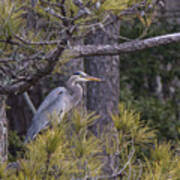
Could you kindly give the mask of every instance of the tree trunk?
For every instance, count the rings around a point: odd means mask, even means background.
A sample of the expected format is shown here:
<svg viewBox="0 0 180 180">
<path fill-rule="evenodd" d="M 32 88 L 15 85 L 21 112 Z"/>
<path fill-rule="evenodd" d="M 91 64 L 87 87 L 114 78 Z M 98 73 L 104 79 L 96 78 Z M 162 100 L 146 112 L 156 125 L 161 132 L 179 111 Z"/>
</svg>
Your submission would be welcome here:
<svg viewBox="0 0 180 180">
<path fill-rule="evenodd" d="M 9 120 L 9 130 L 12 130 L 17 132 L 20 137 L 26 133 L 26 129 L 27 129 L 30 123 L 33 116 L 33 115 L 30 109 L 27 105 L 23 96 L 24 95 L 10 95 L 9 97 L 8 95 L 7 103 L 10 108 L 7 111 L 7 116 Z M 42 82 L 39 83 L 41 84 L 39 84 L 29 91 L 29 94 L 33 103 L 37 108 L 39 104 L 40 104 L 43 98 L 43 95 L 41 91 L 42 89 Z"/>
<path fill-rule="evenodd" d="M 111 122 L 111 118 L 110 113 L 115 112 L 113 113 L 117 112 L 117 109 L 119 101 L 119 90 L 120 86 L 119 73 L 119 56 L 97 56 L 95 57 L 89 57 L 85 59 L 85 68 L 88 73 L 97 77 L 99 77 L 105 80 L 104 82 L 98 83 L 93 83 L 93 82 L 88 84 L 87 101 L 87 107 L 89 110 L 96 111 L 100 116 L 95 126 L 92 130 L 96 132 L 97 133 L 96 128 L 100 126 L 101 130 L 107 123 Z M 109 33 L 105 33 L 105 32 L 101 30 L 99 30 L 94 34 L 93 34 L 86 40 L 86 44 L 96 44 L 94 45 L 103 44 L 116 44 L 117 40 L 112 39 L 109 35 L 110 34 L 119 34 L 119 25 L 117 22 L 116 24 L 112 24 L 107 27 L 106 30 Z"/>
<path fill-rule="evenodd" d="M 7 160 L 7 142 L 8 144 L 7 137 L 7 121 L 5 107 L 6 109 L 5 99 L 6 101 L 6 96 L 0 96 L 0 162 L 5 162 L 3 161 Z"/>
<path fill-rule="evenodd" d="M 178 0 L 165 0 L 165 12 L 164 16 L 169 22 L 173 24 L 174 23 L 180 24 L 180 1 Z"/>
</svg>

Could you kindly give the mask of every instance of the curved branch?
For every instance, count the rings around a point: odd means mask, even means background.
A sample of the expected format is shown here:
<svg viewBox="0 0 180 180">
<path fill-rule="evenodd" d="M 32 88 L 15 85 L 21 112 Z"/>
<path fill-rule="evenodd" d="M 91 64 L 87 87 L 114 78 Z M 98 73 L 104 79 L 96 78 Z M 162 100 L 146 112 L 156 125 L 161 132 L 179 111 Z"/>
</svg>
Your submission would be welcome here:
<svg viewBox="0 0 180 180">
<path fill-rule="evenodd" d="M 94 56 L 112 56 L 124 53 L 132 52 L 149 48 L 156 47 L 162 45 L 170 44 L 171 43 L 180 42 L 180 33 L 172 33 L 174 34 L 169 34 L 155 37 L 142 40 L 137 40 L 129 42 L 121 43 L 122 44 L 106 45 L 80 45 L 72 47 L 72 54 L 73 58 L 85 57 Z"/>
<path fill-rule="evenodd" d="M 46 75 L 50 73 L 53 69 L 60 56 L 64 50 L 63 44 L 60 45 L 52 51 L 46 55 L 46 59 L 48 63 L 39 71 L 36 73 L 31 75 L 31 73 L 27 78 L 20 80 L 18 80 L 20 81 L 13 84 L 4 86 L 0 85 L 0 94 L 16 94 L 23 93 L 23 92 L 28 90 L 31 86 L 35 84 L 42 78 Z"/>
</svg>

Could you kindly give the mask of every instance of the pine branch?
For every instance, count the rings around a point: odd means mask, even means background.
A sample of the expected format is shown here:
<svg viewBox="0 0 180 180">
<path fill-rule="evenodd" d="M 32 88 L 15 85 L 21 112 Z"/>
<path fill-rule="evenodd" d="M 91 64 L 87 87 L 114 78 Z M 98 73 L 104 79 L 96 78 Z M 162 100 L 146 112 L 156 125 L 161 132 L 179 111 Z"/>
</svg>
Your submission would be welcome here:
<svg viewBox="0 0 180 180">
<path fill-rule="evenodd" d="M 48 175 L 48 174 L 50 163 L 51 154 L 49 153 L 47 153 L 47 159 L 45 165 L 45 170 L 44 175 L 42 179 L 45 180 L 47 179 Z"/>
<path fill-rule="evenodd" d="M 43 45 L 55 45 L 60 43 L 62 41 L 60 40 L 43 41 L 35 42 L 28 41 L 21 37 L 17 35 L 15 35 L 15 38 L 22 42 L 23 43 L 27 45 L 38 45 L 36 46 Z"/>
<path fill-rule="evenodd" d="M 110 44 L 102 45 L 79 45 L 72 47 L 72 54 L 73 58 L 87 57 L 92 56 L 111 56 L 118 55 L 124 53 L 132 52 L 141 50 L 154 47 L 157 47 L 161 45 L 166 45 L 172 43 L 180 42 L 180 33 L 172 33 L 174 34 L 169 34 L 155 37 L 142 40 L 137 40 L 129 42 L 127 42 L 119 44 L 109 45 Z"/>
<path fill-rule="evenodd" d="M 57 3 L 56 1 L 56 3 L 48 1 L 42 0 L 39 1 L 53 7 L 57 7 L 58 8 L 63 6 L 63 4 L 61 3 Z"/>
<path fill-rule="evenodd" d="M 64 44 L 66 44 L 66 40 L 64 43 L 62 43 L 56 48 L 48 53 L 44 58 L 45 59 L 46 59 L 48 63 L 42 68 L 37 72 L 33 74 L 28 74 L 30 75 L 25 78 L 21 79 L 17 82 L 13 84 L 2 86 L 4 85 L 0 85 L 0 94 L 14 94 L 23 93 L 23 92 L 28 90 L 31 86 L 37 83 L 41 78 L 50 73 L 53 69 L 60 56 L 64 50 Z"/>
<path fill-rule="evenodd" d="M 15 62 L 17 60 L 10 58 L 3 58 L 1 59 L 0 57 L 0 63 L 6 64 L 9 63 Z"/>
</svg>

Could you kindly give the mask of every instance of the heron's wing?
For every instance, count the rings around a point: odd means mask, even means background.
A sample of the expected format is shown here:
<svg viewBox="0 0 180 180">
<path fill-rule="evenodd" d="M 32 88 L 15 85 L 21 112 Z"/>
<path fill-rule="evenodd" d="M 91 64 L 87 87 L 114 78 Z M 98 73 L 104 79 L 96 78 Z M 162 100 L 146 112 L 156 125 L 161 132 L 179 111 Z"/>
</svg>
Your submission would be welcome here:
<svg viewBox="0 0 180 180">
<path fill-rule="evenodd" d="M 41 104 L 37 111 L 37 112 L 33 118 L 30 128 L 28 129 L 26 137 L 25 142 L 27 142 L 35 137 L 42 129 L 46 128 L 49 123 L 48 114 L 50 114 L 54 112 L 55 111 L 57 111 L 58 115 L 60 115 L 59 117 L 63 117 L 60 114 L 61 113 L 62 115 L 62 111 L 67 108 L 70 104 L 70 97 L 66 89 L 62 87 L 61 87 L 54 89 L 45 99 Z"/>
<path fill-rule="evenodd" d="M 68 91 L 63 87 L 57 87 L 59 88 L 55 88 L 52 92 L 51 91 L 41 104 L 38 109 L 37 112 L 41 112 L 42 111 L 48 107 L 56 101 L 58 97 L 62 96 L 62 94 L 64 94 Z"/>
<path fill-rule="evenodd" d="M 45 124 L 48 124 L 48 121 L 43 124 L 41 122 L 33 121 L 32 122 L 27 132 L 24 143 L 30 142 L 29 141 L 34 139 L 39 132 L 40 132 L 43 128 L 44 130 L 47 125 Z"/>
</svg>

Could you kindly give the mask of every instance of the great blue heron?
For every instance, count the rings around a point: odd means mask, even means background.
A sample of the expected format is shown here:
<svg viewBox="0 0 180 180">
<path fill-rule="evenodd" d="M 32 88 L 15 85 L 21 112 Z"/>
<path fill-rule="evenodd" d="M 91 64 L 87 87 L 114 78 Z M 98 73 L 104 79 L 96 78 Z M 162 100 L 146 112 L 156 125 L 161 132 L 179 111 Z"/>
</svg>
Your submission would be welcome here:
<svg viewBox="0 0 180 180">
<path fill-rule="evenodd" d="M 75 73 L 71 76 L 67 82 L 65 87 L 58 87 L 56 88 L 51 92 L 49 94 L 42 103 L 38 109 L 32 120 L 32 122 L 27 132 L 26 138 L 25 139 L 25 143 L 26 143 L 30 140 L 34 139 L 39 132 L 44 129 L 49 125 L 49 114 L 51 114 L 55 111 L 58 116 L 58 123 L 60 122 L 64 115 L 66 113 L 69 111 L 79 103 L 82 98 L 83 94 L 83 89 L 79 82 L 96 81 L 101 81 L 101 79 L 89 75 L 83 72 L 80 71 Z"/>
</svg>

